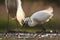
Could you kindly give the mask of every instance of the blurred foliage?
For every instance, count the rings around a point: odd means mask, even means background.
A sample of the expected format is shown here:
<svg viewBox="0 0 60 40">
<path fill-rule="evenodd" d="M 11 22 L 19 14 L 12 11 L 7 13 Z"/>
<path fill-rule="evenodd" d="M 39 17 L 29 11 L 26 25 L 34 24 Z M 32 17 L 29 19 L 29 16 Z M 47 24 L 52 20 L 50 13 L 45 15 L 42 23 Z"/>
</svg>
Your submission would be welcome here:
<svg viewBox="0 0 60 40">
<path fill-rule="evenodd" d="M 6 32 L 7 30 L 7 25 L 8 21 L 7 23 L 7 17 L 3 16 L 0 16 L 0 32 Z"/>
<path fill-rule="evenodd" d="M 52 3 L 56 4 L 56 5 L 60 6 L 60 0 L 20 0 L 23 1 L 32 1 L 30 2 L 42 1 L 47 4 Z M 2 2 L 3 4 L 5 0 L 0 0 L 0 5 Z"/>
<path fill-rule="evenodd" d="M 4 3 L 5 0 L 0 0 L 0 4 Z"/>
<path fill-rule="evenodd" d="M 47 4 L 52 3 L 57 4 L 55 5 L 60 6 L 60 0 L 42 0 L 43 2 Z"/>
</svg>

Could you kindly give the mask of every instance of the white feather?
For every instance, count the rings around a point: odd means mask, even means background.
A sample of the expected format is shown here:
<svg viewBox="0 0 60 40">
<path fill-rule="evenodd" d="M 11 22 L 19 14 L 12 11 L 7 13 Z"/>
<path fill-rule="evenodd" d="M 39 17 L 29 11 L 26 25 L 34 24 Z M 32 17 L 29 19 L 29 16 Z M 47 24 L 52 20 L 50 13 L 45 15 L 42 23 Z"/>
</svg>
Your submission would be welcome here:
<svg viewBox="0 0 60 40">
<path fill-rule="evenodd" d="M 22 20 L 26 19 L 25 18 L 25 14 L 22 8 L 21 4 L 21 0 L 17 0 L 18 4 L 17 7 L 18 5 L 17 9 L 17 13 L 16 16 L 18 21 L 20 24 L 21 26 L 22 24 Z"/>
<path fill-rule="evenodd" d="M 32 27 L 38 24 L 42 24 L 49 21 L 49 19 L 51 19 L 53 15 L 53 8 L 51 7 L 47 8 L 49 9 L 39 11 L 32 14 L 31 18 L 30 16 L 30 21 L 28 21 L 28 25 L 31 27 Z M 25 21 L 29 20 L 27 19 L 26 17 Z"/>
</svg>

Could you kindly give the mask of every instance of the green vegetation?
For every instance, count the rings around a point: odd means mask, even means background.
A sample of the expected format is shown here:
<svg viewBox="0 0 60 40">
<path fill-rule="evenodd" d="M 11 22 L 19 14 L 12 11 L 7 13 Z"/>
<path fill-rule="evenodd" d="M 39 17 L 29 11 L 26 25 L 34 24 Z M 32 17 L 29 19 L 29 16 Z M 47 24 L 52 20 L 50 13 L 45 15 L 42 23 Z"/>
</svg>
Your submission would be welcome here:
<svg viewBox="0 0 60 40">
<path fill-rule="evenodd" d="M 4 3 L 5 0 L 0 0 L 0 4 Z"/>
<path fill-rule="evenodd" d="M 0 17 L 1 19 L 0 19 L 0 32 L 7 32 L 8 30 L 7 30 L 7 27 L 9 30 L 15 30 L 16 31 L 16 28 L 18 31 L 26 31 L 26 32 L 36 32 L 36 31 L 41 31 L 42 30 L 41 25 L 38 25 L 34 27 L 21 27 L 19 24 L 16 20 L 11 20 L 11 19 L 9 20 L 9 25 L 8 25 L 8 21 L 6 17 Z M 60 19 L 57 20 L 57 19 L 54 19 L 54 18 L 47 23 L 46 23 L 43 25 L 46 28 L 46 30 L 50 31 L 49 30 L 57 30 L 57 31 L 60 31 Z M 8 25 L 8 26 L 7 25 Z"/>
<path fill-rule="evenodd" d="M 4 15 L 4 17 L 0 16 L 0 32 L 4 32 L 2 31 L 6 32 L 7 30 L 7 19 Z"/>
</svg>

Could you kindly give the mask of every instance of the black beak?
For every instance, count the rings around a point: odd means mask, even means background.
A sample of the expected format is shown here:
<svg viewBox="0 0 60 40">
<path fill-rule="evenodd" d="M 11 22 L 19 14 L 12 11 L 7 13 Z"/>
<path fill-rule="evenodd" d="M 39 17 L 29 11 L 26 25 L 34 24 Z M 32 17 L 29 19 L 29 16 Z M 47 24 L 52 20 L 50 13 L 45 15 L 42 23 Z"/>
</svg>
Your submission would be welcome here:
<svg viewBox="0 0 60 40">
<path fill-rule="evenodd" d="M 28 26 L 28 22 L 27 21 L 23 23 L 23 26 Z"/>
</svg>

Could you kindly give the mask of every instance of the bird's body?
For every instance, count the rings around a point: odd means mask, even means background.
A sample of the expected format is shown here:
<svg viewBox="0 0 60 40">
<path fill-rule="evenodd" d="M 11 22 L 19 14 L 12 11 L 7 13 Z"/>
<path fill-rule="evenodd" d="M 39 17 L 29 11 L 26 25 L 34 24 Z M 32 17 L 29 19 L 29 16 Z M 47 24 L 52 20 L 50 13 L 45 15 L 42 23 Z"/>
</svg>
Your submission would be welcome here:
<svg viewBox="0 0 60 40">
<path fill-rule="evenodd" d="M 43 23 L 46 22 L 50 21 L 48 20 L 53 16 L 52 12 L 51 14 L 44 12 L 39 11 L 35 13 L 30 17 L 30 18 L 34 20 L 37 20 L 39 23 L 39 21 Z"/>
<path fill-rule="evenodd" d="M 32 27 L 38 24 L 42 24 L 49 21 L 49 19 L 51 19 L 53 15 L 53 8 L 49 7 L 48 9 L 43 10 L 33 13 L 31 17 L 26 18 L 24 21 L 26 23 L 31 27 Z"/>
</svg>

